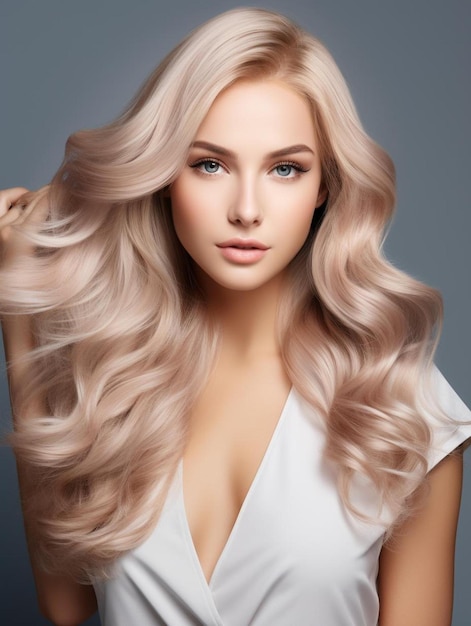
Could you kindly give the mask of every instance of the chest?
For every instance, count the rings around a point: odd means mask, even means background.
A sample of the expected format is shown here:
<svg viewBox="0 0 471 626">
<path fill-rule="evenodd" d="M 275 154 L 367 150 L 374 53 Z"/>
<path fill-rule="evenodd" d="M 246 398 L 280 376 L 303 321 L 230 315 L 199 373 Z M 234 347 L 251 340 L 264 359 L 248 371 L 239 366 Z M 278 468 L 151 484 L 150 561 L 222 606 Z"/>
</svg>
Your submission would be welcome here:
<svg viewBox="0 0 471 626">
<path fill-rule="evenodd" d="M 183 488 L 185 469 L 181 461 L 158 524 L 146 542 L 121 560 L 116 577 L 98 591 L 101 614 L 109 614 L 109 624 L 126 626 L 133 619 L 125 620 L 121 615 L 140 615 L 138 609 L 146 612 L 139 624 L 172 623 L 203 626 L 241 625 L 309 624 L 314 614 L 318 624 L 372 625 L 377 623 L 379 605 L 375 582 L 384 528 L 355 520 L 348 515 L 338 493 L 336 467 L 324 459 L 325 437 L 323 427 L 295 391 L 291 390 L 259 467 L 228 537 L 209 577 L 198 558 L 185 511 Z M 355 504 L 367 514 L 375 511 L 378 501 L 369 489 L 360 484 Z"/>
<path fill-rule="evenodd" d="M 289 393 L 289 383 L 279 378 L 276 384 L 265 387 L 246 382 L 239 387 L 232 385 L 216 389 L 209 388 L 195 408 L 191 416 L 190 433 L 182 460 L 182 487 L 184 504 L 188 527 L 199 562 L 207 582 L 211 579 L 212 574 L 230 536 L 264 459 L 268 452 L 284 411 Z"/>
</svg>

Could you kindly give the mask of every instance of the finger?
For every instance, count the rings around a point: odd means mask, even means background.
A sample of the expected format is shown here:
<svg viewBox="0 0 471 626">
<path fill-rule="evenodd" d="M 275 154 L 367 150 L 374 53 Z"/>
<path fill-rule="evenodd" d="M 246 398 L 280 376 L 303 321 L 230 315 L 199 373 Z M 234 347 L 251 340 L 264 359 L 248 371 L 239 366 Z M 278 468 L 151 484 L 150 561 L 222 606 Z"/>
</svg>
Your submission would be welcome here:
<svg viewBox="0 0 471 626">
<path fill-rule="evenodd" d="M 15 223 L 19 225 L 28 219 L 32 221 L 34 213 L 34 221 L 37 222 L 43 221 L 47 216 L 49 207 L 48 202 L 44 200 L 49 189 L 49 185 L 46 185 L 35 191 L 28 191 L 20 196 L 10 208 L 10 212 L 13 208 L 17 207 L 22 210 Z"/>
<path fill-rule="evenodd" d="M 15 187 L 13 188 L 5 189 L 0 191 L 0 215 L 2 215 L 23 196 L 29 191 L 25 188 L 21 187 Z"/>
<path fill-rule="evenodd" d="M 20 218 L 22 213 L 22 209 L 18 207 L 15 207 L 10 210 L 4 215 L 0 217 L 0 241 L 5 241 L 8 239 L 10 231 L 10 226 L 16 224 Z"/>
<path fill-rule="evenodd" d="M 22 212 L 19 218 L 21 222 L 27 219 L 32 219 L 34 215 L 34 221 L 41 221 L 45 219 L 49 210 L 49 204 L 47 200 L 47 197 L 49 189 L 49 184 L 35 191 L 26 193 L 17 200 L 18 206 L 23 208 Z"/>
<path fill-rule="evenodd" d="M 49 189 L 49 185 L 47 185 L 33 192 L 21 188 L 7 189 L 0 193 L 3 194 L 4 205 L 0 211 L 0 220 L 1 240 L 6 241 L 10 235 L 10 230 L 9 226 L 19 226 L 27 219 L 35 222 L 39 222 L 46 219 L 49 206 L 47 201 L 43 201 Z M 13 204 L 9 203 L 8 198 L 14 198 Z"/>
<path fill-rule="evenodd" d="M 9 210 L 6 214 L 0 216 L 0 229 L 10 225 L 17 221 L 22 214 L 23 210 L 20 206 L 15 206 Z"/>
<path fill-rule="evenodd" d="M 33 191 L 28 190 L 24 193 L 16 200 L 16 204 L 21 204 L 26 205 L 30 203 L 35 200 L 38 196 L 42 195 L 47 187 L 42 187 L 37 190 Z"/>
</svg>

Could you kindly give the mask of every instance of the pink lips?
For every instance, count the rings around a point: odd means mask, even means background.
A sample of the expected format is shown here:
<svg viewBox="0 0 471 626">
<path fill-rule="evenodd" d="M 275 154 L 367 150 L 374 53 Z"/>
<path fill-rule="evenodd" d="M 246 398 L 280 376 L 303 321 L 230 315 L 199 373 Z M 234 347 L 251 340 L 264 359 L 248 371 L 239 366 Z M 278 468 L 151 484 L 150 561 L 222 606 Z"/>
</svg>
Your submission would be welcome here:
<svg viewBox="0 0 471 626">
<path fill-rule="evenodd" d="M 258 241 L 251 239 L 234 238 L 216 245 L 221 249 L 222 255 L 228 260 L 240 264 L 248 264 L 253 263 L 261 259 L 265 254 L 268 249 L 268 247 Z"/>
</svg>

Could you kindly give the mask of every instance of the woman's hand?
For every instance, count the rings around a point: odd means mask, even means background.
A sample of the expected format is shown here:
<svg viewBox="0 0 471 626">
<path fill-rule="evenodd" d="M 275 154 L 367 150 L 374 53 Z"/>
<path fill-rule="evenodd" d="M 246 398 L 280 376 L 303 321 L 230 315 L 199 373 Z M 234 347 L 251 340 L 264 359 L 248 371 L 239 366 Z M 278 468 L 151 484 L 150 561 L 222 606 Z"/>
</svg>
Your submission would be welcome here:
<svg viewBox="0 0 471 626">
<path fill-rule="evenodd" d="M 19 225 L 28 220 L 40 222 L 45 219 L 48 210 L 47 195 L 50 186 L 47 185 L 33 192 L 21 187 L 12 188 L 0 191 L 0 254 L 3 262 L 10 261 L 18 256 L 31 253 L 34 247 L 28 245 L 23 241 L 19 241 L 11 227 Z"/>
</svg>

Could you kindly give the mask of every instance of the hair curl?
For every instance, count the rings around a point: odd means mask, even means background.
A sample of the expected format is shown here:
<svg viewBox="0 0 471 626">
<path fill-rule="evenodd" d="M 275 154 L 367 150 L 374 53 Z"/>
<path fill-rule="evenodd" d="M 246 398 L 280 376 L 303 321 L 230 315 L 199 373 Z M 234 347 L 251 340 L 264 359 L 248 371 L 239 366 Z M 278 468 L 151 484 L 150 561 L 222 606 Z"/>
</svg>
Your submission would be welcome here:
<svg viewBox="0 0 471 626">
<path fill-rule="evenodd" d="M 122 115 L 105 127 L 77 132 L 68 139 L 64 161 L 52 182 L 49 198 L 49 216 L 39 232 L 21 230 L 36 246 L 35 262 L 23 260 L 1 272 L 0 302 L 4 314 L 31 314 L 38 347 L 30 354 L 30 376 L 21 398 L 24 407 L 35 397 L 45 398 L 47 414 L 25 419 L 19 409 L 12 441 L 17 455 L 35 475 L 36 489 L 29 501 L 42 538 L 45 562 L 79 575 L 102 574 L 120 554 L 140 544 L 154 526 L 185 443 L 189 407 L 205 383 L 217 349 L 217 329 L 209 327 L 194 276 L 174 232 L 166 190 L 183 166 L 192 140 L 218 93 L 239 79 L 276 78 L 309 99 L 320 146 L 324 182 L 328 190 L 327 206 L 291 267 L 291 279 L 279 316 L 279 339 L 286 370 L 294 386 L 326 421 L 327 457 L 339 467 L 339 489 L 345 504 L 360 515 L 349 497 L 350 482 L 358 472 L 370 479 L 396 517 L 407 510 L 407 503 L 425 476 L 430 435 L 423 413 L 422 390 L 426 390 L 441 320 L 440 295 L 392 266 L 383 256 L 382 245 L 395 203 L 394 167 L 388 155 L 363 131 L 345 82 L 330 54 L 320 42 L 283 16 L 261 9 L 237 9 L 222 14 L 193 31 L 160 64 Z"/>
</svg>

